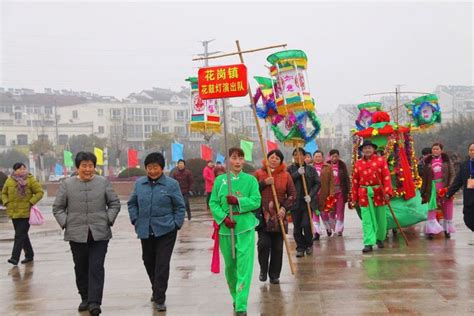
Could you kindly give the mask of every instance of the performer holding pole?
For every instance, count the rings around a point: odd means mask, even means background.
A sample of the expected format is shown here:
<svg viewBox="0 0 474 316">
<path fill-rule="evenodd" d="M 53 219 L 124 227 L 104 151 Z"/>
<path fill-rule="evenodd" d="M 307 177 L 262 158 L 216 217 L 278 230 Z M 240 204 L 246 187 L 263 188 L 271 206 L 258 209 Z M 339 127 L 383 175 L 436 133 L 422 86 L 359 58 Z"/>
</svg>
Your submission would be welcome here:
<svg viewBox="0 0 474 316">
<path fill-rule="evenodd" d="M 364 244 L 363 253 L 368 253 L 373 251 L 373 245 L 377 244 L 378 248 L 384 248 L 384 241 L 386 237 L 387 229 L 386 209 L 387 201 L 393 195 L 390 173 L 385 158 L 375 155 L 375 151 L 378 147 L 369 140 L 364 140 L 363 144 L 359 147 L 362 149 L 363 157 L 356 161 L 353 172 L 352 185 L 352 195 L 351 208 L 358 204 L 361 209 L 363 234 Z"/>
</svg>

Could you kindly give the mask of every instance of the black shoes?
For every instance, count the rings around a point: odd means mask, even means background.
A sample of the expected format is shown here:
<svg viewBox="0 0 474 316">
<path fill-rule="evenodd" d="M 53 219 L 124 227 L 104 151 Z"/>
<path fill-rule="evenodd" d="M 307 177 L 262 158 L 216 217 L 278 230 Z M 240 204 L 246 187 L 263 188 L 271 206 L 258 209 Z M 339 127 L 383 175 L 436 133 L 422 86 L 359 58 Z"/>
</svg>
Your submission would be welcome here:
<svg viewBox="0 0 474 316">
<path fill-rule="evenodd" d="M 157 311 L 160 312 L 165 312 L 167 309 L 165 303 L 159 304 L 157 302 L 156 307 Z"/>
<path fill-rule="evenodd" d="M 95 304 L 91 304 L 90 306 L 89 304 L 89 312 L 91 316 L 97 316 L 101 314 L 101 309 L 99 305 Z"/>
<path fill-rule="evenodd" d="M 445 239 L 450 239 L 451 236 L 450 233 L 445 231 L 444 233 L 445 235 Z"/>
<path fill-rule="evenodd" d="M 87 299 L 83 299 L 85 300 L 82 300 L 78 307 L 78 311 L 80 312 L 88 310 L 88 303 Z"/>
<path fill-rule="evenodd" d="M 319 233 L 315 233 L 313 240 L 313 241 L 317 241 L 320 240 L 320 234 Z"/>
<path fill-rule="evenodd" d="M 327 236 L 330 237 L 332 236 L 332 231 L 331 230 L 327 230 Z"/>
<path fill-rule="evenodd" d="M 343 236 L 343 232 L 340 232 L 336 235 L 340 236 Z"/>
<path fill-rule="evenodd" d="M 25 263 L 33 262 L 33 258 L 26 258 L 20 262 L 23 264 L 27 264 Z"/>
<path fill-rule="evenodd" d="M 433 240 L 434 238 L 434 234 L 430 234 L 432 233 L 428 234 L 428 238 L 429 240 Z"/>
<path fill-rule="evenodd" d="M 373 247 L 371 245 L 367 245 L 362 249 L 362 253 L 368 253 L 373 251 Z"/>
<path fill-rule="evenodd" d="M 313 248 L 312 247 L 308 247 L 306 250 L 306 254 L 308 255 L 312 255 L 313 251 Z"/>
<path fill-rule="evenodd" d="M 304 251 L 298 251 L 297 250 L 296 255 L 297 258 L 304 257 Z"/>
<path fill-rule="evenodd" d="M 18 261 L 12 258 L 10 258 L 9 260 L 8 258 L 8 263 L 9 263 L 16 266 L 17 264 L 18 266 Z"/>
<path fill-rule="evenodd" d="M 280 283 L 279 278 L 270 278 L 270 283 L 273 284 L 279 284 Z"/>
<path fill-rule="evenodd" d="M 246 311 L 238 311 L 240 312 L 236 312 L 236 316 L 247 316 L 247 315 Z"/>
<path fill-rule="evenodd" d="M 384 242 L 379 240 L 377 240 L 376 243 L 378 248 L 384 248 Z"/>
<path fill-rule="evenodd" d="M 265 282 L 267 279 L 267 274 L 263 272 L 260 272 L 259 276 L 259 280 L 262 282 Z"/>
</svg>

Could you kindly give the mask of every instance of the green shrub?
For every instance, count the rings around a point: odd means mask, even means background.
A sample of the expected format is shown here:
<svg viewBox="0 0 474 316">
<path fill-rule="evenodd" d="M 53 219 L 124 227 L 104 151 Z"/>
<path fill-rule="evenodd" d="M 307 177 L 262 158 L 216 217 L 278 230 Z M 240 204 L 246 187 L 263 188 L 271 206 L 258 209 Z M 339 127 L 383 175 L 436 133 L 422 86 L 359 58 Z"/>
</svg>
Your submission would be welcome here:
<svg viewBox="0 0 474 316">
<path fill-rule="evenodd" d="M 124 170 L 118 175 L 118 178 L 128 178 L 133 177 L 146 176 L 147 174 L 145 170 L 140 168 L 128 168 Z"/>
</svg>

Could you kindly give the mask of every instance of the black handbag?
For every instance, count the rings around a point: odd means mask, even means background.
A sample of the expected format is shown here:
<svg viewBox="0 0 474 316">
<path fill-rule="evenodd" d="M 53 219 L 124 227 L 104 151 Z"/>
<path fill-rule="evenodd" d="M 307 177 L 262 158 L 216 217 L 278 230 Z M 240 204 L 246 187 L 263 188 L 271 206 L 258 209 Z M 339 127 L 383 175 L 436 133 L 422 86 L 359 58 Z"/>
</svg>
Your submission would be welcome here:
<svg viewBox="0 0 474 316">
<path fill-rule="evenodd" d="M 255 228 L 256 231 L 263 230 L 261 229 L 265 228 L 265 224 L 263 212 L 263 210 L 261 207 L 255 211 L 255 215 L 257 219 L 259 222 L 257 226 Z"/>
</svg>

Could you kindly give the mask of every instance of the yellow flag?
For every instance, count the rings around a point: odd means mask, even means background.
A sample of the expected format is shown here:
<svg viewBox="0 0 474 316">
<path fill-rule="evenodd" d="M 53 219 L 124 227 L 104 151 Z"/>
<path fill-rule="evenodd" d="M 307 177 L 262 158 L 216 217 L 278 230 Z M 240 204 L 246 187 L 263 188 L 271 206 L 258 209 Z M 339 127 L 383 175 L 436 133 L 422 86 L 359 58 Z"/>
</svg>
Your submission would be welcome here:
<svg viewBox="0 0 474 316">
<path fill-rule="evenodd" d="M 97 159 L 97 165 L 101 165 L 100 166 L 104 165 L 103 160 L 103 150 L 99 149 L 101 148 L 94 147 L 94 153 Z"/>
</svg>

